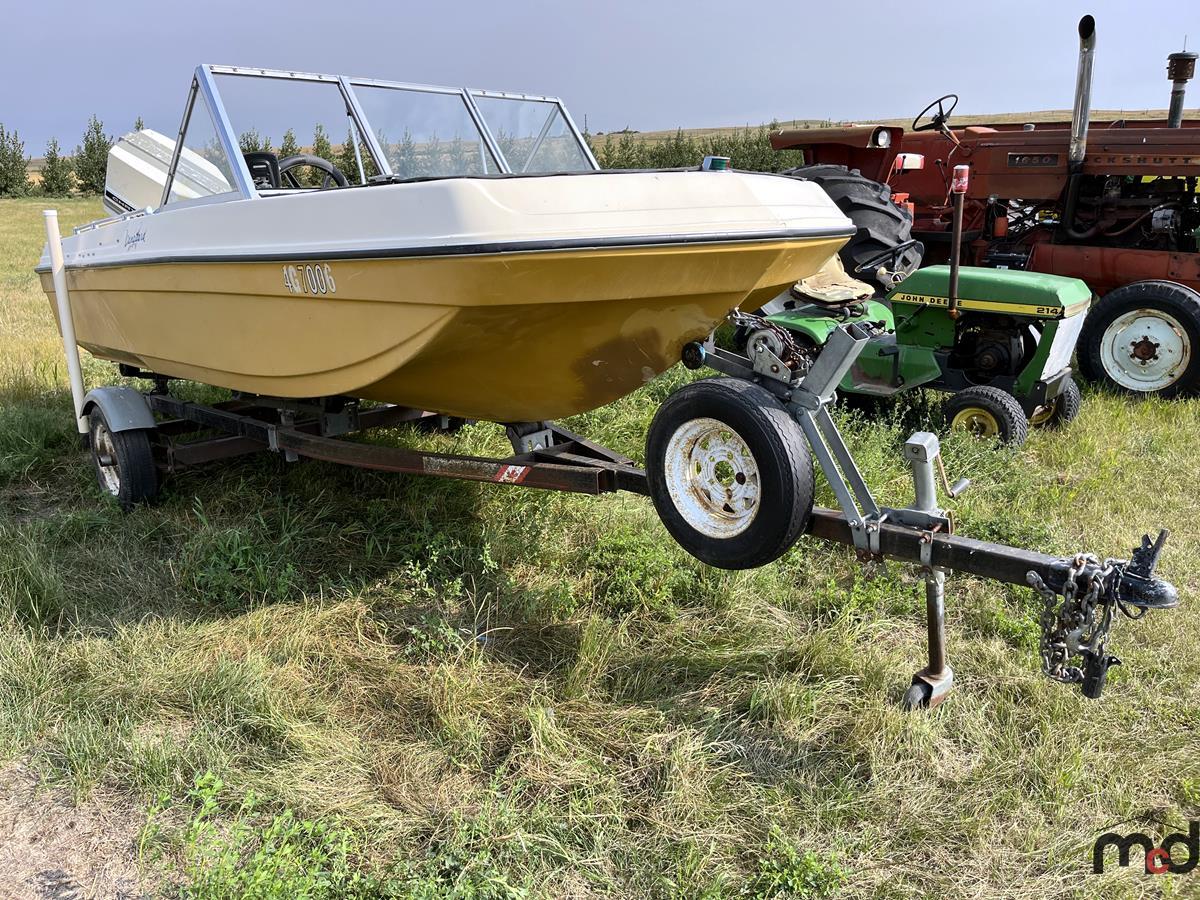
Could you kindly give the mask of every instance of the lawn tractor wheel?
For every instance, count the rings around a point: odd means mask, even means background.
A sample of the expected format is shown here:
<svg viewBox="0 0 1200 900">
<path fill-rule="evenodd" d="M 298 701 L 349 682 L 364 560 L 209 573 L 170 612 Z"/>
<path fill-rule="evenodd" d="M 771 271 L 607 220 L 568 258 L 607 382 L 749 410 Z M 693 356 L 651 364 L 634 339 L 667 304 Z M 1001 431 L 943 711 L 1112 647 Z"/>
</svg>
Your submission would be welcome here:
<svg viewBox="0 0 1200 900">
<path fill-rule="evenodd" d="M 817 183 L 853 223 L 856 231 L 839 253 L 848 273 L 885 292 L 894 286 L 890 278 L 882 277 L 874 270 L 855 271 L 858 266 L 911 239 L 912 215 L 891 200 L 892 188 L 863 176 L 859 170 L 850 170 L 846 166 L 826 164 L 801 167 L 788 170 L 782 173 Z M 925 249 L 919 243 L 902 252 L 892 269 L 906 277 L 919 267 Z"/>
<path fill-rule="evenodd" d="M 646 465 L 650 494 L 660 518 L 674 539 L 692 555 L 711 566 L 727 569 L 753 569 L 776 559 L 792 546 L 806 528 L 811 515 L 814 494 L 813 467 L 809 446 L 798 424 L 774 396 L 761 387 L 740 379 L 716 378 L 694 382 L 673 393 L 660 407 L 648 431 Z"/>
<path fill-rule="evenodd" d="M 1030 426 L 1045 428 L 1054 428 L 1062 426 L 1070 422 L 1076 418 L 1081 410 L 1082 400 L 1080 389 L 1074 379 L 1068 378 L 1062 392 L 1055 398 L 1038 410 L 1029 420 Z"/>
<path fill-rule="evenodd" d="M 137 505 L 151 500 L 158 493 L 158 474 L 151 447 L 149 428 L 113 432 L 100 407 L 96 405 L 88 416 L 89 442 L 95 475 L 102 491 L 115 499 L 124 510 L 128 511 Z"/>
<path fill-rule="evenodd" d="M 980 438 L 990 438 L 1002 443 L 1018 446 L 1024 443 L 1028 434 L 1028 421 L 1022 408 L 1012 395 L 995 387 L 983 386 L 973 386 L 952 395 L 944 405 L 944 412 L 951 429 L 967 431 Z"/>
<path fill-rule="evenodd" d="M 1087 378 L 1104 382 L 1118 389 L 1137 395 L 1153 394 L 1167 398 L 1197 393 L 1200 389 L 1200 292 L 1174 282 L 1153 280 L 1125 285 L 1106 294 L 1087 314 L 1077 351 L 1080 372 Z"/>
</svg>

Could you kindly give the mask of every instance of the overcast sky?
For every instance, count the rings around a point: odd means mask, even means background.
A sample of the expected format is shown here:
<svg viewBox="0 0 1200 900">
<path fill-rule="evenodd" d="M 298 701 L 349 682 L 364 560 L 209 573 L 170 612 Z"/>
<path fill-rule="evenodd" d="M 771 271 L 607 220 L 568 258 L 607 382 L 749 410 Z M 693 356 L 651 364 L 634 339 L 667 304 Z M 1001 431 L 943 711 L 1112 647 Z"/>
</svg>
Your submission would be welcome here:
<svg viewBox="0 0 1200 900">
<path fill-rule="evenodd" d="M 856 119 L 911 115 L 940 93 L 958 92 L 963 113 L 1069 108 L 1076 55 L 1075 22 L 1084 11 L 1096 15 L 1098 42 L 1093 106 L 1132 109 L 1167 106 L 1165 56 L 1182 47 L 1185 33 L 1200 49 L 1200 0 L 1006 0 L 963 5 L 923 0 L 844 0 L 837 2 L 702 0 L 610 0 L 594 3 L 530 0 L 366 3 L 355 0 L 289 0 L 285 3 L 149 0 L 8 3 L 0 36 L 0 123 L 19 130 L 29 154 L 37 156 L 51 135 L 73 149 L 93 111 L 118 135 L 140 114 L 149 126 L 171 133 L 177 129 L 190 71 L 203 61 L 560 95 L 582 128 L 584 116 L 593 131 L 753 124 L 796 118 Z M 1193 85 L 1188 108 L 1200 107 L 1200 79 Z"/>
</svg>

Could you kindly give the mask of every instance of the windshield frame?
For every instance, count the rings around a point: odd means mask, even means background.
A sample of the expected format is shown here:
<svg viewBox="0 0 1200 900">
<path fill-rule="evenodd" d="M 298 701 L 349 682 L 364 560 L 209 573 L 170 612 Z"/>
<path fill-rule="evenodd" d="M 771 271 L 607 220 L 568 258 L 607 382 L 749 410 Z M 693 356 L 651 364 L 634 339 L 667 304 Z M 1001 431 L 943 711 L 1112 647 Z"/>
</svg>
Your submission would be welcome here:
<svg viewBox="0 0 1200 900">
<path fill-rule="evenodd" d="M 524 174 L 515 171 L 503 152 L 475 101 L 477 97 L 537 101 L 555 105 L 592 170 L 600 168 L 587 143 L 561 99 L 548 96 L 400 82 L 367 78 L 224 65 L 202 64 L 196 68 L 189 92 L 160 206 L 166 206 L 191 115 L 197 103 L 203 103 L 208 109 L 222 146 L 233 167 L 234 191 L 246 200 L 259 196 L 241 151 L 237 134 L 226 112 L 214 75 L 336 83 L 346 106 L 347 113 L 382 179 L 390 179 L 395 175 L 354 90 L 355 86 L 392 89 L 413 92 L 458 95 L 465 105 L 472 121 L 500 169 L 500 176 Z M 489 177 L 485 176 L 445 175 L 434 178 Z M 176 201 L 171 207 L 196 201 Z"/>
</svg>

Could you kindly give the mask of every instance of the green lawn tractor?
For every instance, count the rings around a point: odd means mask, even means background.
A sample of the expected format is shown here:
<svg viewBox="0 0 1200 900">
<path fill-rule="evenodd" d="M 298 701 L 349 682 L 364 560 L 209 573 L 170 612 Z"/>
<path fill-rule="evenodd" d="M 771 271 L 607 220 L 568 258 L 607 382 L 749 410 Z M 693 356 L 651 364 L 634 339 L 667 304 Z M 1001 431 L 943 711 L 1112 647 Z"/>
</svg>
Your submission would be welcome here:
<svg viewBox="0 0 1200 900">
<path fill-rule="evenodd" d="M 957 291 L 950 290 L 955 275 L 950 266 L 933 266 L 914 272 L 880 298 L 854 296 L 853 283 L 838 268 L 813 284 L 802 283 L 793 289 L 794 303 L 765 317 L 770 328 L 749 329 L 745 337 L 750 356 L 766 351 L 785 358 L 793 348 L 780 346 L 787 341 L 811 358 L 839 325 L 854 322 L 868 329 L 874 337 L 839 386 L 839 394 L 851 405 L 867 403 L 921 386 L 952 394 L 944 407 L 949 426 L 1016 445 L 1025 441 L 1029 425 L 1051 426 L 1071 421 L 1080 411 L 1080 391 L 1072 378 L 1071 357 L 1091 300 L 1091 290 L 1078 279 L 1020 271 L 967 267 L 958 268 Z"/>
<path fill-rule="evenodd" d="M 763 364 L 806 357 L 811 363 L 838 325 L 854 322 L 870 331 L 872 339 L 838 387 L 838 394 L 847 405 L 869 406 L 905 390 L 923 387 L 950 393 L 944 409 L 949 426 L 1009 444 L 1023 444 L 1030 426 L 1055 426 L 1072 420 L 1080 410 L 1080 392 L 1072 377 L 1071 360 L 1092 296 L 1090 288 L 1079 279 L 1017 270 L 960 266 L 955 253 L 948 265 L 917 269 L 925 247 L 910 236 L 912 215 L 892 201 L 887 186 L 840 169 L 831 176 L 824 166 L 796 171 L 819 182 L 859 229 L 857 235 L 819 273 L 795 285 L 788 294 L 775 299 L 741 325 L 736 339 L 752 359 L 759 353 Z M 961 234 L 968 167 L 956 166 L 951 190 L 955 241 Z"/>
</svg>

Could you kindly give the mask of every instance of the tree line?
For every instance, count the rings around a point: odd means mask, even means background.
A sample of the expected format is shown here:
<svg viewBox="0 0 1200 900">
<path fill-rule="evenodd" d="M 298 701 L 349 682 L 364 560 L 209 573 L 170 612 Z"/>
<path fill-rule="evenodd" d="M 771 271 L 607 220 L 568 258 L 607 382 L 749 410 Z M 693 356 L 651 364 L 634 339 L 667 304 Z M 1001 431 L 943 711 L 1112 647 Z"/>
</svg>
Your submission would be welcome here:
<svg viewBox="0 0 1200 900">
<path fill-rule="evenodd" d="M 695 167 L 707 156 L 729 157 L 733 168 L 746 171 L 775 172 L 803 165 L 803 152 L 796 150 L 775 151 L 770 144 L 769 135 L 780 128 L 779 123 L 735 129 L 727 132 L 696 136 L 677 130 L 675 134 L 660 140 L 649 139 L 629 130 L 605 135 L 584 134 L 601 169 L 662 169 Z"/>
<path fill-rule="evenodd" d="M 776 151 L 770 147 L 769 135 L 778 125 L 766 126 L 741 128 L 724 133 L 695 137 L 680 130 L 664 140 L 647 139 L 627 130 L 607 135 L 584 134 L 601 168 L 640 169 L 692 167 L 707 155 L 730 157 L 733 168 L 752 171 L 776 171 L 803 164 L 799 151 Z M 75 193 L 98 194 L 104 191 L 108 154 L 114 139 L 103 131 L 103 123 L 93 114 L 73 155 L 64 154 L 58 140 L 52 137 L 45 146 L 39 185 L 35 185 L 29 175 L 30 159 L 16 130 L 8 131 L 0 122 L 0 197 L 19 197 L 36 193 L 56 197 Z M 352 134 L 335 150 L 323 126 L 317 125 L 310 148 L 301 147 L 293 130 L 288 129 L 277 151 L 253 129 L 240 135 L 241 151 L 275 151 L 281 159 L 304 151 L 327 159 L 347 174 L 355 172 L 360 157 L 367 177 L 377 174 L 374 164 L 364 145 L 359 144 L 357 157 Z M 303 177 L 306 184 L 319 184 L 324 175 L 314 170 Z M 133 130 L 141 130 L 145 125 L 139 116 Z"/>
<path fill-rule="evenodd" d="M 20 197 L 36 193 L 54 197 L 66 196 L 76 191 L 83 193 L 102 193 L 104 189 L 108 153 L 113 143 L 112 137 L 104 132 L 103 123 L 93 114 L 82 138 L 73 155 L 64 154 L 57 138 L 50 138 L 45 147 L 40 182 L 36 186 L 28 173 L 32 159 L 26 155 L 24 143 L 15 129 L 10 131 L 0 122 L 0 197 Z M 134 129 L 144 127 L 139 116 Z"/>
</svg>

